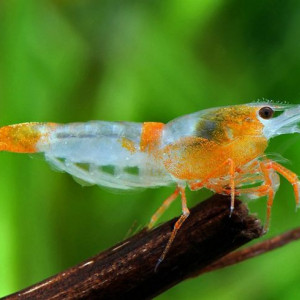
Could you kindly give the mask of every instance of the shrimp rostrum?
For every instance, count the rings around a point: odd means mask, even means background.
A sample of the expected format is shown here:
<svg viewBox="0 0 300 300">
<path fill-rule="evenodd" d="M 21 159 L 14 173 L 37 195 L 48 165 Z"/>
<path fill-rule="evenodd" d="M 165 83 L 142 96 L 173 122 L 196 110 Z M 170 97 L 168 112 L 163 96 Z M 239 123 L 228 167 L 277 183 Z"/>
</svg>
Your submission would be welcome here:
<svg viewBox="0 0 300 300">
<path fill-rule="evenodd" d="M 138 123 L 94 121 L 83 123 L 60 124 L 54 123 L 25 123 L 0 127 L 0 150 L 6 151 L 28 153 L 42 152 L 48 162 L 60 170 L 64 171 L 81 180 L 91 184 L 126 190 L 143 187 L 155 187 L 176 184 L 176 189 L 151 218 L 148 228 L 151 228 L 166 208 L 180 195 L 182 206 L 182 214 L 176 223 L 168 242 L 157 264 L 164 259 L 179 229 L 189 214 L 185 193 L 186 187 L 195 190 L 206 188 L 221 194 L 230 195 L 231 200 L 229 216 L 234 209 L 234 200 L 236 195 L 247 195 L 253 198 L 267 196 L 267 215 L 264 229 L 268 229 L 274 195 L 279 185 L 279 174 L 286 178 L 292 185 L 297 206 L 299 202 L 299 184 L 298 176 L 275 161 L 268 158 L 264 153 L 267 147 L 269 139 L 282 134 L 299 133 L 300 105 L 277 104 L 265 102 L 208 109 L 180 117 L 166 124 L 155 122 Z M 274 117 L 275 111 L 279 115 Z"/>
</svg>

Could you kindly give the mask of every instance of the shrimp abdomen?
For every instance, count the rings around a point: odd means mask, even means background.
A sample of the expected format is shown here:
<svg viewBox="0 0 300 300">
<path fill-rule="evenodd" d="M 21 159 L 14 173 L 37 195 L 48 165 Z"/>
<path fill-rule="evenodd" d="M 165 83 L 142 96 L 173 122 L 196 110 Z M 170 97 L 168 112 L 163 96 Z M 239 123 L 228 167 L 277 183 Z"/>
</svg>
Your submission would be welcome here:
<svg viewBox="0 0 300 300">
<path fill-rule="evenodd" d="M 156 160 L 146 151 L 141 151 L 141 139 L 144 125 L 141 123 L 119 122 L 92 121 L 85 123 L 76 123 L 64 125 L 57 125 L 56 128 L 50 130 L 47 139 L 42 140 L 37 145 L 38 150 L 45 153 L 46 160 L 58 169 L 66 172 L 89 183 L 119 189 L 128 189 L 144 187 L 151 187 L 167 185 L 172 182 L 170 175 L 165 170 L 158 160 Z"/>
</svg>

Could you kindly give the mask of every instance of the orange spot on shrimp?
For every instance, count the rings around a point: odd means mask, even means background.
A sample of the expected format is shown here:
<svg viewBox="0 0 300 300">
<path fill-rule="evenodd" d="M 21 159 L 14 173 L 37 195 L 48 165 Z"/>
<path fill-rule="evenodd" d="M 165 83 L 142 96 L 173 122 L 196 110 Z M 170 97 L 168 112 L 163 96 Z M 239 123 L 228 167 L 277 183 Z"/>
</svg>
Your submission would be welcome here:
<svg viewBox="0 0 300 300">
<path fill-rule="evenodd" d="M 36 127 L 37 123 L 24 123 L 20 124 L 5 126 L 0 129 L 0 151 L 5 151 L 25 153 L 34 153 L 37 151 L 36 146 L 37 143 L 40 139 L 42 135 L 40 131 Z"/>
<path fill-rule="evenodd" d="M 163 127 L 164 129 L 165 124 L 156 122 L 145 122 L 144 124 L 143 122 L 142 132 L 141 136 L 140 149 L 143 152 L 147 152 L 145 151 L 151 152 L 159 145 L 162 133 Z"/>
<path fill-rule="evenodd" d="M 136 150 L 135 143 L 133 141 L 124 137 L 123 137 L 121 141 L 122 147 L 125 148 L 132 153 L 132 154 L 136 152 L 137 148 Z"/>
</svg>

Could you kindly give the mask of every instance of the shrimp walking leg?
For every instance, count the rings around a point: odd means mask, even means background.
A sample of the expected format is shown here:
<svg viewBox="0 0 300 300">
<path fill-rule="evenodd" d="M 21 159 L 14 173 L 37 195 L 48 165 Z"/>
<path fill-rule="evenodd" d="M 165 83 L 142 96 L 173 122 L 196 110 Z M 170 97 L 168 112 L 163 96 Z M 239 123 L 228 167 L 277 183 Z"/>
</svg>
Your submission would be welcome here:
<svg viewBox="0 0 300 300">
<path fill-rule="evenodd" d="M 175 224 L 173 230 L 166 246 L 156 265 L 155 270 L 157 270 L 157 269 L 160 264 L 164 259 L 172 244 L 178 231 L 184 222 L 188 217 L 190 213 L 188 208 L 187 207 L 185 191 L 185 188 L 181 187 L 178 187 L 181 197 L 182 209 L 182 214 Z"/>
<path fill-rule="evenodd" d="M 268 160 L 265 164 L 267 169 L 273 169 L 284 177 L 292 184 L 295 196 L 296 206 L 297 207 L 299 207 L 299 203 L 300 193 L 299 189 L 300 187 L 300 182 L 296 174 L 284 167 L 278 163 L 270 160 Z"/>
<path fill-rule="evenodd" d="M 267 196 L 267 208 L 266 219 L 264 227 L 264 231 L 267 232 L 270 224 L 272 205 L 273 205 L 273 201 L 276 190 L 276 182 L 273 182 L 271 175 L 272 175 L 272 170 L 267 168 L 265 164 L 267 164 L 264 162 L 260 162 L 259 164 L 260 172 L 261 170 L 263 176 L 264 184 L 261 185 L 256 187 L 246 188 L 241 188 L 236 190 L 236 194 L 238 195 L 243 194 L 248 194 L 253 196 L 260 197 Z M 277 173 L 276 176 L 278 176 Z"/>
<path fill-rule="evenodd" d="M 147 227 L 150 229 L 154 226 L 155 223 L 167 209 L 173 201 L 177 198 L 180 191 L 179 187 L 177 187 L 173 193 L 167 198 L 159 208 L 153 215 Z"/>
<path fill-rule="evenodd" d="M 269 187 L 267 193 L 268 193 L 267 206 L 267 210 L 266 221 L 264 227 L 264 231 L 267 232 L 269 228 L 271 216 L 271 212 L 274 198 L 275 191 L 274 190 L 272 180 L 270 176 L 270 172 L 271 170 L 267 168 L 264 162 L 261 162 L 260 165 L 262 171 L 265 179 L 265 184 Z"/>
<path fill-rule="evenodd" d="M 269 175 L 266 175 L 265 180 L 267 181 L 263 185 L 256 187 L 236 189 L 236 195 L 247 194 L 252 196 L 261 197 L 266 196 L 268 197 L 267 204 L 267 208 L 266 221 L 264 227 L 264 231 L 267 232 L 270 224 L 271 212 L 275 191 L 272 185 L 273 184 L 268 183 L 268 178 L 270 179 Z"/>
<path fill-rule="evenodd" d="M 234 163 L 232 159 L 229 159 L 228 161 L 230 168 L 230 181 L 231 197 L 230 213 L 230 217 L 231 216 L 234 209 L 234 205 L 235 191 L 235 184 L 234 179 L 235 167 Z"/>
<path fill-rule="evenodd" d="M 244 194 L 245 195 L 249 194 L 256 197 L 262 197 L 267 195 L 269 188 L 269 186 L 265 184 L 262 185 L 257 187 L 246 188 L 242 188 L 236 189 L 235 193 L 239 196 L 240 195 Z"/>
<path fill-rule="evenodd" d="M 209 179 L 214 178 L 219 169 L 220 169 L 228 165 L 229 165 L 230 185 L 231 202 L 230 209 L 230 217 L 234 209 L 235 188 L 235 166 L 234 161 L 230 158 L 229 158 L 220 165 L 219 168 L 209 174 L 205 179 L 200 182 L 198 182 L 190 184 L 190 188 L 192 191 L 200 189 L 205 186 Z"/>
</svg>

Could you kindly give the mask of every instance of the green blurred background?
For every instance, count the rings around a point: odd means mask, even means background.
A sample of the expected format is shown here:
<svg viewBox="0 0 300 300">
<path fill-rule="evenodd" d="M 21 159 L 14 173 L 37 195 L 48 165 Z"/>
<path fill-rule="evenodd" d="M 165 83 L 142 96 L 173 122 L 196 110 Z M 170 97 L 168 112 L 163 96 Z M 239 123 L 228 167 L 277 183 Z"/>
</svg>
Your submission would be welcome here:
<svg viewBox="0 0 300 300">
<path fill-rule="evenodd" d="M 30 121 L 46 121 L 61 122 L 86 121 L 91 119 L 166 122 L 178 116 L 213 106 L 229 105 L 249 102 L 264 98 L 299 103 L 300 93 L 300 1 L 178 0 L 151 1 L 47 0 L 0 0 L 0 115 L 1 125 Z M 81 187 L 66 174 L 55 172 L 39 157 L 2 152 L 0 159 L 0 297 L 16 291 L 76 264 L 122 240 L 135 220 L 142 227 L 173 189 L 165 188 L 128 194 L 111 193 L 98 187 Z M 183 282 L 157 299 L 295 299 L 300 293 L 300 241 L 245 263 Z M 300 225 L 300 213 L 295 214 L 292 187 L 283 180 L 275 200 L 271 229 L 266 238 Z M 300 136 L 280 136 L 270 143 L 269 152 L 278 152 L 292 162 L 286 166 L 300 174 Z M 264 218 L 265 210 L 265 198 L 249 204 L 251 211 Z M 209 192 L 188 193 L 190 206 L 207 197 Z M 180 204 L 178 200 L 161 220 L 165 220 L 180 213 Z"/>
</svg>

